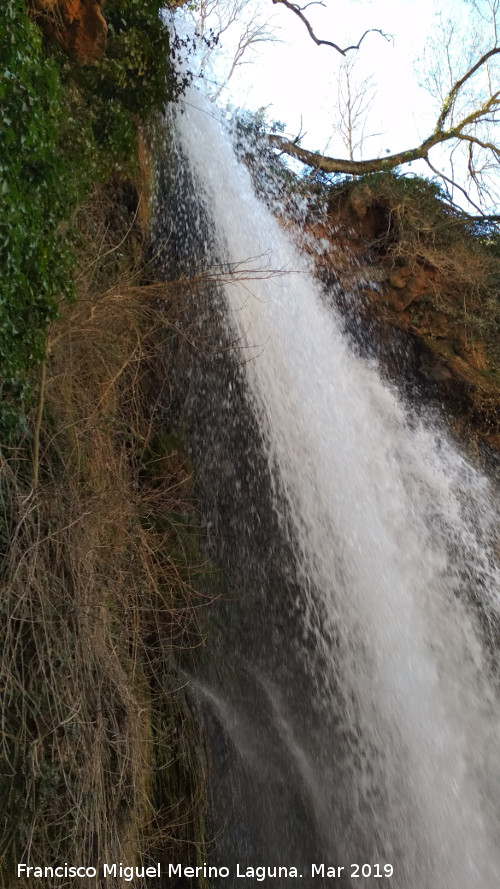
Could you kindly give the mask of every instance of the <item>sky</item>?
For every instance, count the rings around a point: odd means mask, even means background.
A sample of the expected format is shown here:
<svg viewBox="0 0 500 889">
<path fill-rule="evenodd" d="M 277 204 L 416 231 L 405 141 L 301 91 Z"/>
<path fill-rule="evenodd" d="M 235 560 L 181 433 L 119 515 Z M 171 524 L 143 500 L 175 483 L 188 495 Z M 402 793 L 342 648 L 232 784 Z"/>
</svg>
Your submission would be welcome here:
<svg viewBox="0 0 500 889">
<path fill-rule="evenodd" d="M 432 131 L 439 112 L 439 103 L 418 83 L 425 75 L 424 51 L 428 40 L 436 34 L 440 19 L 452 19 L 460 25 L 467 25 L 468 7 L 464 0 L 327 0 L 309 5 L 305 13 L 318 36 L 345 45 L 356 43 L 367 28 L 378 28 L 389 36 L 388 41 L 377 33 L 368 34 L 356 55 L 355 79 L 372 78 L 362 154 L 363 158 L 377 157 L 417 145 Z M 294 137 L 303 130 L 302 147 L 324 152 L 335 157 L 347 157 L 346 151 L 338 132 L 338 76 L 342 57 L 329 46 L 315 46 L 301 21 L 282 5 L 266 0 L 252 0 L 249 5 L 252 10 L 259 8 L 263 18 L 268 18 L 279 42 L 259 43 L 258 50 L 247 55 L 245 64 L 238 68 L 220 98 L 222 105 L 226 102 L 253 110 L 266 106 L 268 119 L 284 121 L 288 135 Z M 229 68 L 233 44 L 241 32 L 241 25 L 237 24 L 223 36 L 221 49 L 213 56 L 214 76 L 223 77 Z M 449 172 L 448 152 L 433 149 L 432 160 L 438 168 Z M 412 165 L 412 172 L 429 175 L 429 170 L 422 161 Z"/>
<path fill-rule="evenodd" d="M 415 105 L 420 103 L 419 116 L 424 110 L 409 58 L 415 56 L 423 45 L 433 17 L 431 0 L 386 0 L 382 3 L 367 3 L 360 0 L 331 0 L 326 7 L 311 8 L 306 12 L 318 35 L 344 45 L 356 42 L 367 27 L 380 28 L 391 36 L 390 41 L 375 33 L 366 36 L 357 59 L 360 80 L 372 74 L 377 91 L 376 107 L 372 109 L 373 126 L 369 130 L 377 133 L 383 128 L 385 137 L 371 143 L 369 148 L 377 153 L 379 145 L 394 150 L 400 146 L 395 144 L 396 134 L 405 129 L 411 131 Z M 270 6 L 275 26 L 280 28 L 281 43 L 262 45 L 260 55 L 251 66 L 243 66 L 230 84 L 233 100 L 240 97 L 247 106 L 271 105 L 272 116 L 283 120 L 292 134 L 299 132 L 301 115 L 311 143 L 318 146 L 333 134 L 337 99 L 337 78 L 342 57 L 328 46 L 317 47 L 310 39 L 303 24 L 284 7 Z"/>
</svg>

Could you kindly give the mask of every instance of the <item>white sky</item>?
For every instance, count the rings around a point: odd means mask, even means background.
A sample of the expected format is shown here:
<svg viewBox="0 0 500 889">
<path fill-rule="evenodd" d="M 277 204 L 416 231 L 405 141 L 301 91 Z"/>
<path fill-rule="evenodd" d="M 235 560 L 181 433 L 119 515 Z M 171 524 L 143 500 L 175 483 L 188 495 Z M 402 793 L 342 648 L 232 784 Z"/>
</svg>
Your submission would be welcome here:
<svg viewBox="0 0 500 889">
<path fill-rule="evenodd" d="M 361 77 L 372 74 L 378 85 L 376 107 L 372 109 L 373 124 L 369 131 L 386 133 L 387 137 L 371 144 L 370 149 L 377 153 L 381 144 L 392 151 L 404 146 L 395 142 L 405 129 L 415 133 L 413 115 L 417 104 L 419 117 L 425 111 L 412 68 L 412 61 L 421 49 L 431 28 L 435 3 L 431 0 L 385 0 L 371 3 L 360 0 L 328 0 L 326 8 L 312 7 L 306 11 L 317 35 L 343 45 L 356 42 L 368 27 L 380 28 L 394 38 L 388 43 L 379 33 L 367 35 L 358 54 Z M 299 132 L 301 113 L 308 135 L 307 144 L 319 147 L 331 135 L 335 122 L 337 98 L 337 79 L 341 56 L 328 46 L 317 47 L 310 39 L 303 24 L 286 8 L 269 4 L 274 22 L 280 28 L 282 43 L 263 45 L 261 53 L 253 65 L 241 67 L 230 89 L 235 99 L 240 95 L 246 107 L 272 104 L 269 114 L 284 121 L 291 132 Z"/>
<path fill-rule="evenodd" d="M 449 2 L 437 3 L 433 0 L 326 0 L 325 7 L 313 6 L 305 11 L 317 35 L 343 45 L 356 42 L 367 28 L 379 28 L 393 37 L 389 42 L 377 33 L 368 35 L 357 53 L 361 75 L 373 74 L 378 86 L 378 96 L 372 114 L 377 132 L 382 128 L 387 137 L 382 139 L 383 149 L 396 150 L 404 145 L 406 131 L 412 136 L 426 124 L 421 118 L 428 117 L 429 126 L 434 116 L 426 114 L 430 102 L 428 94 L 419 89 L 413 66 L 435 24 L 439 10 L 451 7 Z M 261 0 L 253 6 L 260 6 L 265 16 L 269 15 L 282 42 L 261 44 L 252 64 L 247 64 L 238 69 L 223 96 L 250 109 L 270 105 L 269 116 L 283 120 L 291 132 L 299 131 L 301 113 L 312 144 L 320 146 L 322 140 L 329 137 L 334 126 L 337 97 L 337 79 L 341 56 L 328 46 L 315 46 L 300 20 L 284 7 L 269 0 Z M 231 41 L 229 32 L 224 42 L 231 55 Z M 463 4 L 456 0 L 455 11 L 459 11 Z"/>
<path fill-rule="evenodd" d="M 325 0 L 324 5 L 310 5 L 305 12 L 318 37 L 334 41 L 342 46 L 357 42 L 367 28 L 379 28 L 392 37 L 390 41 L 375 33 L 366 36 L 359 51 L 352 51 L 358 59 L 357 74 L 361 80 L 372 74 L 375 88 L 365 131 L 366 135 L 381 134 L 365 141 L 362 157 L 367 158 L 380 156 L 417 145 L 432 131 L 438 112 L 438 105 L 418 83 L 419 59 L 431 34 L 436 32 L 440 14 L 462 25 L 466 22 L 468 13 L 464 0 Z M 268 118 L 284 121 L 289 135 L 296 136 L 302 126 L 304 147 L 325 151 L 332 156 L 348 157 L 336 130 L 338 95 L 338 73 L 342 57 L 329 46 L 316 46 L 309 36 L 303 23 L 285 7 L 267 0 L 255 0 L 250 6 L 252 10 L 260 7 L 264 18 L 269 18 L 281 42 L 264 43 L 248 56 L 253 62 L 239 67 L 219 99 L 253 110 L 266 105 Z M 237 37 L 242 28 L 235 25 L 233 32 L 228 31 L 223 40 L 223 48 L 232 59 L 232 36 Z M 434 165 L 444 170 L 447 155 L 438 148 L 431 155 Z M 215 64 L 216 72 L 228 71 L 229 65 L 221 54 Z M 412 165 L 412 171 L 429 175 L 429 170 L 423 161 Z M 308 0 L 298 0 L 303 7 Z"/>
</svg>

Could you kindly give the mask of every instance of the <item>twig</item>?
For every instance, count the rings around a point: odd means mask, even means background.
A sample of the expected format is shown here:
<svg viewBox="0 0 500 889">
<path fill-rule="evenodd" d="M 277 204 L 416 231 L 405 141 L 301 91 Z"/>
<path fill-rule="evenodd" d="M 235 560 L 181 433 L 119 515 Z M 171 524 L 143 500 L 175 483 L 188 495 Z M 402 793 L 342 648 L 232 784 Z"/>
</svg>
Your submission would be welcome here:
<svg viewBox="0 0 500 889">
<path fill-rule="evenodd" d="M 39 454 L 40 434 L 45 394 L 46 370 L 46 359 L 44 358 L 41 367 L 38 401 L 37 411 L 35 423 L 33 445 L 33 451 L 32 487 L 34 491 L 38 485 L 39 467 Z"/>
</svg>

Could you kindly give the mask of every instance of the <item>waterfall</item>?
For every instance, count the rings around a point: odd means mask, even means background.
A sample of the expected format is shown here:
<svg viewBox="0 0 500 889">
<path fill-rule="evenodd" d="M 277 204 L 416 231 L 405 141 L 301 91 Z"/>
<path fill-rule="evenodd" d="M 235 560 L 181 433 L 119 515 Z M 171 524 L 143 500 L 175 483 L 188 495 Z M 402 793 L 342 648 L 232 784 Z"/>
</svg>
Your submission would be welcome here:
<svg viewBox="0 0 500 889">
<path fill-rule="evenodd" d="M 466 460 L 446 432 L 418 418 L 380 374 L 375 362 L 360 358 L 313 276 L 309 262 L 253 190 L 248 170 L 235 158 L 231 140 L 213 108 L 195 90 L 188 90 L 183 111 L 174 121 L 180 161 L 210 235 L 189 208 L 177 214 L 177 225 L 195 229 L 200 253 L 248 273 L 220 285 L 223 339 L 231 348 L 232 379 L 223 360 L 190 371 L 194 454 L 202 495 L 214 513 L 210 530 L 215 542 L 226 533 L 221 561 L 228 563 L 231 591 L 219 610 L 204 658 L 221 661 L 199 671 L 191 684 L 208 716 L 207 737 L 211 765 L 212 829 L 217 835 L 215 858 L 225 865 L 297 866 L 303 878 L 275 881 L 279 886 L 368 886 L 390 884 L 393 889 L 496 889 L 500 884 L 500 712 L 495 664 L 500 611 L 494 493 L 489 481 Z M 354 864 L 393 865 L 393 877 L 350 871 Z M 313 862 L 345 867 L 341 878 L 329 879 L 311 868 Z"/>
</svg>

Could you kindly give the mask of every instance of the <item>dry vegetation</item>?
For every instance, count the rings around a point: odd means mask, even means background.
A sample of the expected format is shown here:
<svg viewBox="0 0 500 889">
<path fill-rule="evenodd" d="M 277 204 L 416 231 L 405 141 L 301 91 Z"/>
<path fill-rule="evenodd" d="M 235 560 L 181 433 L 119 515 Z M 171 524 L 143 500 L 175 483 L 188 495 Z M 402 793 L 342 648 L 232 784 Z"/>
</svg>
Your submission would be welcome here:
<svg viewBox="0 0 500 889">
<path fill-rule="evenodd" d="M 305 246 L 313 253 L 319 274 L 354 331 L 361 319 L 367 340 L 375 345 L 386 374 L 399 382 L 402 372 L 411 375 L 423 397 L 445 404 L 452 428 L 475 455 L 480 444 L 488 445 L 488 456 L 500 452 L 500 239 L 497 226 L 480 220 L 473 221 L 447 205 L 435 183 L 415 177 L 380 174 L 329 184 L 326 198 L 328 211 L 325 215 L 312 212 L 306 228 L 309 239 Z M 408 360 L 401 365 L 393 346 L 404 341 Z M 344 298 L 350 290 L 359 295 L 354 299 Z"/>
<path fill-rule="evenodd" d="M 95 191 L 79 211 L 81 243 L 77 277 L 78 299 L 49 330 L 39 405 L 33 405 L 30 429 L 40 428 L 30 441 L 1 456 L 3 561 L 1 619 L 2 765 L 0 776 L 0 884 L 5 887 L 25 885 L 14 873 L 17 861 L 32 864 L 148 863 L 148 856 L 196 862 L 202 830 L 199 820 L 203 787 L 200 765 L 191 762 L 186 736 L 194 731 L 175 676 L 176 651 L 200 643 L 195 612 L 207 602 L 194 591 L 193 575 L 207 569 L 199 561 L 189 462 L 177 439 L 163 427 L 169 356 L 164 343 L 182 305 L 182 287 L 140 282 L 142 237 L 140 222 L 148 224 L 144 186 L 148 179 L 142 165 L 142 205 L 129 182 Z M 96 881 L 78 880 L 80 887 Z"/>
<path fill-rule="evenodd" d="M 498 263 L 499 240 L 496 228 L 474 223 L 446 205 L 435 185 L 417 177 L 407 178 L 379 174 L 366 178 L 366 184 L 348 183 L 332 193 L 330 211 L 332 218 L 341 209 L 345 216 L 351 214 L 353 226 L 359 233 L 361 251 L 368 249 L 371 263 L 384 263 L 385 268 L 396 273 L 389 283 L 397 290 L 405 290 L 405 306 L 416 305 L 422 296 L 434 303 L 434 308 L 447 314 L 450 327 L 457 331 L 457 344 L 468 350 L 476 334 L 480 334 L 493 365 L 498 361 L 499 281 Z"/>
</svg>

